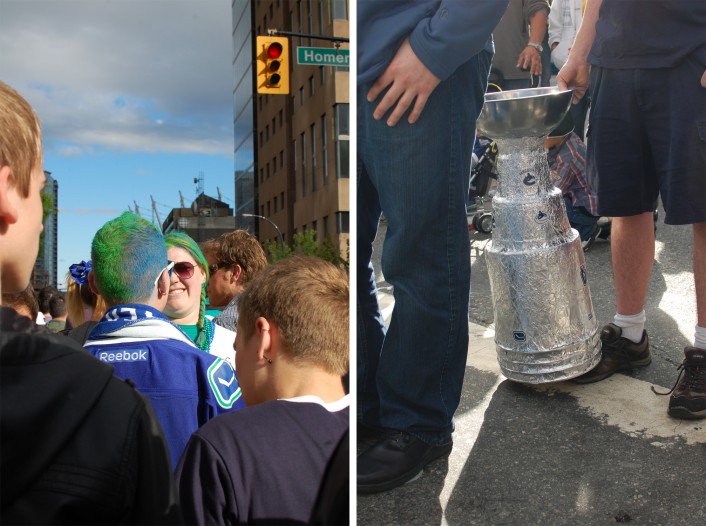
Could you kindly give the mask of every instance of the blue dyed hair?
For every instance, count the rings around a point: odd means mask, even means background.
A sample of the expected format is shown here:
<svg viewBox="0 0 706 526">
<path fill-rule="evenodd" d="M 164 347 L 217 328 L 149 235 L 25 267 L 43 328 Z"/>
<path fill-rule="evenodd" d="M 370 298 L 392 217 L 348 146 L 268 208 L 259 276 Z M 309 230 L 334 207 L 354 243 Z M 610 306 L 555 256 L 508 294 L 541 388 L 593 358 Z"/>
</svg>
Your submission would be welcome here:
<svg viewBox="0 0 706 526">
<path fill-rule="evenodd" d="M 94 236 L 91 249 L 91 254 L 95 281 L 108 305 L 123 303 L 146 303 L 150 298 L 154 289 L 154 280 L 167 264 L 167 251 L 162 234 L 152 223 L 130 212 L 125 212 L 118 217 L 107 222 Z"/>
</svg>

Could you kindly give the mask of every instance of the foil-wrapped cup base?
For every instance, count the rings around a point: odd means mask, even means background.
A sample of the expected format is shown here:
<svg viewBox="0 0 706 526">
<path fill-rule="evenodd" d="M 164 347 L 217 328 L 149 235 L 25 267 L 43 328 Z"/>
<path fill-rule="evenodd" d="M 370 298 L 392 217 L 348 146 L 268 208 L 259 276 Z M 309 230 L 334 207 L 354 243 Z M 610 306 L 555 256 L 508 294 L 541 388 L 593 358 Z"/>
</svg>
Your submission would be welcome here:
<svg viewBox="0 0 706 526">
<path fill-rule="evenodd" d="M 523 383 L 538 384 L 568 380 L 579 376 L 589 371 L 598 364 L 601 358 L 601 349 L 600 332 L 596 329 L 592 335 L 586 340 L 572 343 L 555 349 L 548 349 L 526 348 L 521 350 L 509 348 L 496 344 L 496 348 L 499 365 L 504 376 L 511 380 Z"/>
</svg>

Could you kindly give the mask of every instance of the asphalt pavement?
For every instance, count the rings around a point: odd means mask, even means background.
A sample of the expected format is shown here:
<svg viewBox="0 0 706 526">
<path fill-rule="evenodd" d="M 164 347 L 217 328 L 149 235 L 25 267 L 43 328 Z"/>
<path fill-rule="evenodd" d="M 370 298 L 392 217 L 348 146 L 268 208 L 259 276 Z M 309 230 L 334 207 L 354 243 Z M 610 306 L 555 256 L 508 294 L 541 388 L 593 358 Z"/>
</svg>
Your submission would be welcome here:
<svg viewBox="0 0 706 526">
<path fill-rule="evenodd" d="M 396 525 L 530 525 L 596 525 L 620 523 L 674 525 L 706 525 L 706 421 L 672 420 L 666 413 L 668 397 L 653 394 L 651 387 L 667 391 L 675 382 L 684 347 L 692 342 L 695 322 L 695 303 L 691 256 L 691 227 L 665 226 L 659 217 L 655 261 L 646 308 L 653 363 L 648 367 L 589 385 L 575 385 L 565 381 L 533 387 L 507 380 L 500 372 L 495 353 L 492 302 L 484 251 L 492 236 L 474 232 L 471 237 L 472 288 L 469 329 L 471 333 L 462 399 L 457 415 L 452 454 L 429 465 L 419 478 L 395 490 L 374 495 L 357 495 L 357 524 Z M 609 241 L 598 240 L 585 256 L 594 309 L 601 325 L 612 320 L 614 305 Z M 394 304 L 391 286 L 378 274 L 379 298 L 387 319 Z M 376 241 L 374 259 L 377 272 L 385 229 L 383 222 Z"/>
</svg>

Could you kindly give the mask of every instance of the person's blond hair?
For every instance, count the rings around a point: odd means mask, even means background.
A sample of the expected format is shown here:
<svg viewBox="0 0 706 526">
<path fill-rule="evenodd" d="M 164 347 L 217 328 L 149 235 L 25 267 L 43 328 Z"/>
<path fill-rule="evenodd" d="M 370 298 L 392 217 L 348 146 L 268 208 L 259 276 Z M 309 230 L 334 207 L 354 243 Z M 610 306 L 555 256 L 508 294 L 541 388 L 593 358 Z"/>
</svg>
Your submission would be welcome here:
<svg viewBox="0 0 706 526">
<path fill-rule="evenodd" d="M 91 321 L 99 321 L 105 313 L 107 309 L 106 303 L 102 296 L 97 294 L 91 290 L 88 284 L 81 285 L 72 279 L 70 271 L 67 274 L 67 292 L 66 296 L 67 304 L 67 318 L 73 327 L 77 327 L 86 321 L 84 311 L 87 307 L 92 309 Z"/>
<path fill-rule="evenodd" d="M 41 140 L 42 136 L 39 120 L 29 103 L 16 91 L 0 80 L 0 167 L 7 166 L 12 170 L 12 182 L 22 197 L 28 198 L 32 171 L 43 163 Z"/>
<path fill-rule="evenodd" d="M 241 266 L 242 272 L 240 282 L 243 286 L 250 281 L 263 269 L 268 265 L 265 252 L 259 241 L 245 230 L 240 229 L 225 233 L 214 240 L 210 240 L 204 244 L 204 253 L 208 253 L 216 260 L 219 267 L 231 267 L 237 265 Z"/>
<path fill-rule="evenodd" d="M 295 256 L 280 261 L 264 269 L 247 286 L 238 301 L 239 318 L 238 327 L 247 339 L 254 334 L 256 318 L 263 317 L 276 326 L 281 337 L 286 355 L 295 363 L 317 366 L 332 374 L 343 376 L 349 369 L 349 289 L 348 276 L 334 265 L 318 258 Z"/>
</svg>

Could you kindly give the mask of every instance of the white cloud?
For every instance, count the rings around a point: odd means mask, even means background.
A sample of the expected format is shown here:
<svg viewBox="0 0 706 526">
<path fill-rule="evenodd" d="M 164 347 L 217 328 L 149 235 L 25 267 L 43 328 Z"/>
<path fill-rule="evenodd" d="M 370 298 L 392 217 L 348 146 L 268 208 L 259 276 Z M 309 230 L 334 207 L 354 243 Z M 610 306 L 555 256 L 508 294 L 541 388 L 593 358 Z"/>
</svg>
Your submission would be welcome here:
<svg viewBox="0 0 706 526">
<path fill-rule="evenodd" d="M 0 7 L 0 66 L 3 80 L 22 93 L 35 108 L 42 121 L 46 147 L 66 155 L 79 155 L 97 148 L 119 151 L 200 153 L 233 155 L 231 4 L 230 0 L 2 0 Z"/>
</svg>

